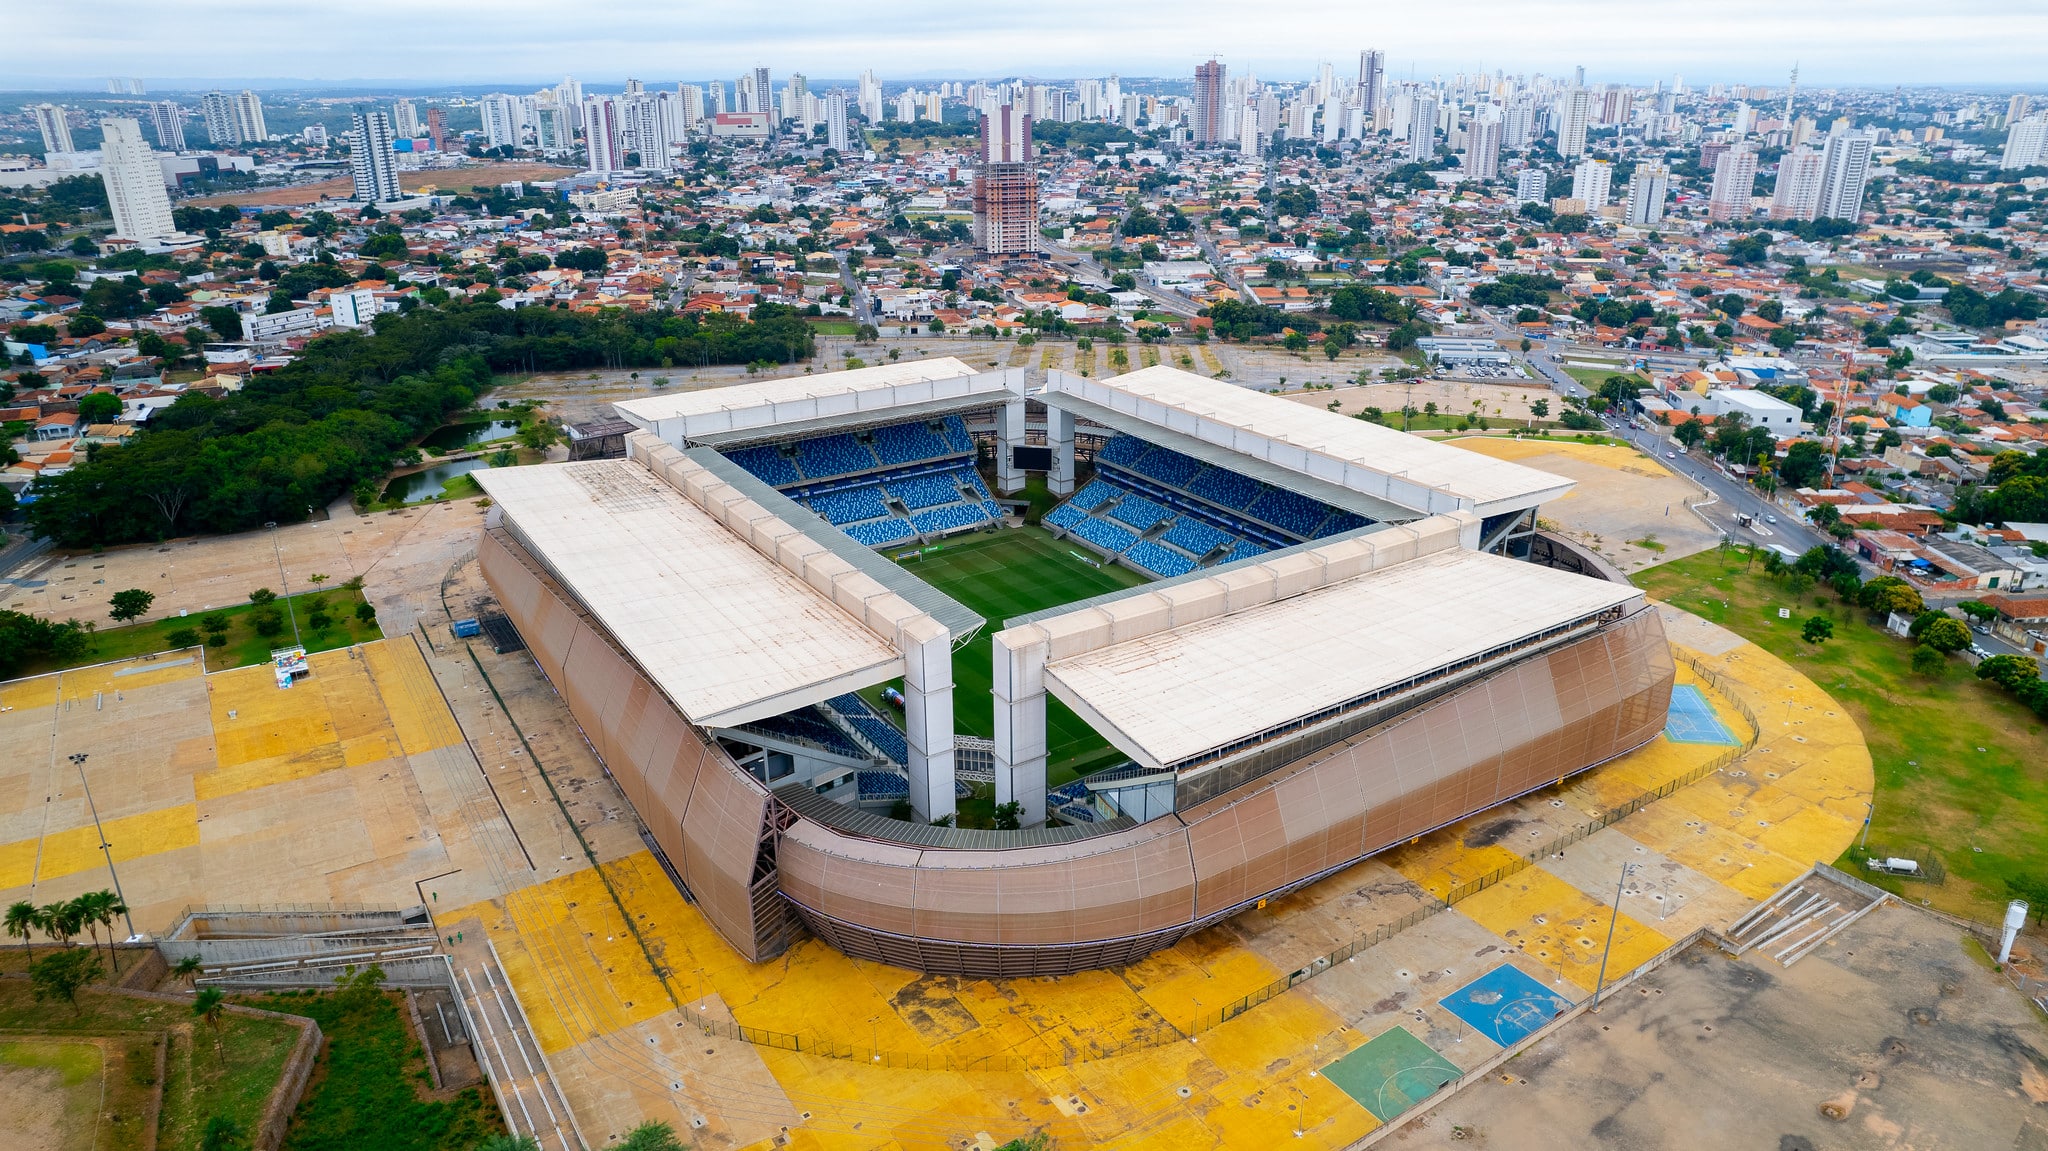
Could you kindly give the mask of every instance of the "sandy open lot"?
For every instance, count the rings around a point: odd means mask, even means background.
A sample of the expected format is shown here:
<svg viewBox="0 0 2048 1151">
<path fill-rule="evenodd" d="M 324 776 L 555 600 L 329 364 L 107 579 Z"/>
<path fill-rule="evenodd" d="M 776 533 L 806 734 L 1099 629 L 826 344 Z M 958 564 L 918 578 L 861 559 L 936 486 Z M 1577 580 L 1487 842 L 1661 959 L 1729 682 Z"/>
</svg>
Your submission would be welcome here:
<svg viewBox="0 0 2048 1151">
<path fill-rule="evenodd" d="M 494 165 L 400 173 L 401 188 L 409 194 L 431 193 L 436 190 L 454 190 L 466 192 L 473 186 L 519 181 L 547 181 L 573 174 L 576 169 L 528 162 L 508 162 Z M 187 202 L 200 205 L 299 206 L 329 199 L 346 199 L 352 194 L 352 181 L 345 176 L 311 183 L 202 197 Z"/>
<path fill-rule="evenodd" d="M 1626 572 L 1717 546 L 1721 536 L 1686 505 L 1704 498 L 1700 488 L 1629 446 L 1587 444 L 1564 440 L 1464 437 L 1446 441 L 1462 448 L 1572 479 L 1578 485 L 1563 497 L 1542 506 L 1539 517 L 1570 538 L 1592 547 Z"/>
</svg>

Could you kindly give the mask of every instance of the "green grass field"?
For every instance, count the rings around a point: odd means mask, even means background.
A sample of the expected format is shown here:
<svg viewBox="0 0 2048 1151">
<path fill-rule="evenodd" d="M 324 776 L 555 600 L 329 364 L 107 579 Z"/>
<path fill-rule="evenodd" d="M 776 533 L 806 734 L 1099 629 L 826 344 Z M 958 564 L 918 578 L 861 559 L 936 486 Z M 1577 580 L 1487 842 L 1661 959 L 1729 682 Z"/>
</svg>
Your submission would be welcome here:
<svg viewBox="0 0 2048 1151">
<path fill-rule="evenodd" d="M 1851 850 L 1837 866 L 1950 912 L 1994 923 L 2008 897 L 2006 880 L 2022 877 L 2048 878 L 2048 732 L 2041 721 L 2002 690 L 1977 680 L 1961 659 L 1951 658 L 1938 676 L 1920 676 L 1910 669 L 1912 645 L 1871 625 L 1868 612 L 1842 604 L 1832 592 L 1818 587 L 1797 598 L 1745 562 L 1743 553 L 1711 551 L 1635 572 L 1633 582 L 1658 598 L 1730 629 L 1787 661 L 1838 700 L 1863 729 L 1875 766 L 1876 809 L 1869 839 L 1873 852 L 1917 858 L 1939 857 L 1949 876 L 1940 887 L 1866 874 Z M 1811 614 L 1832 619 L 1836 638 L 1815 646 L 1800 638 L 1801 624 Z M 1791 619 L 1778 619 L 1778 607 L 1792 608 Z"/>
<path fill-rule="evenodd" d="M 1073 550 L 1041 529 L 1026 527 L 992 534 L 955 537 L 923 557 L 903 562 L 907 569 L 987 619 L 984 631 L 954 654 L 956 729 L 966 735 L 993 737 L 992 636 L 1007 619 L 1150 582 L 1148 578 L 1126 567 L 1092 567 L 1076 557 Z M 1048 701 L 1049 784 L 1055 786 L 1125 758 L 1056 698 Z"/>
</svg>

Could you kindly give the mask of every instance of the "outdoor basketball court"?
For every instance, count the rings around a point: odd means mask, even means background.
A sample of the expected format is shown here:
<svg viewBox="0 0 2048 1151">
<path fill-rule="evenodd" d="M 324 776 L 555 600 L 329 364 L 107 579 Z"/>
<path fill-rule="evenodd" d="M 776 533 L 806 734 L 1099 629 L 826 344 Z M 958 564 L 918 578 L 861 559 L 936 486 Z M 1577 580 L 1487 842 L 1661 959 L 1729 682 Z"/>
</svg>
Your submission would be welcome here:
<svg viewBox="0 0 2048 1151">
<path fill-rule="evenodd" d="M 1665 732 L 1666 738 L 1677 743 L 1702 744 L 1734 746 L 1740 741 L 1717 716 L 1711 703 L 1697 686 L 1690 684 L 1678 684 L 1673 687 Z"/>
<path fill-rule="evenodd" d="M 1440 1005 L 1490 1040 L 1504 1048 L 1518 1043 L 1570 1008 L 1574 1003 L 1512 966 L 1505 963 L 1440 1000 Z"/>
<path fill-rule="evenodd" d="M 1322 1075 L 1383 1123 L 1403 1113 L 1461 1075 L 1460 1069 L 1398 1025 L 1325 1068 Z"/>
</svg>

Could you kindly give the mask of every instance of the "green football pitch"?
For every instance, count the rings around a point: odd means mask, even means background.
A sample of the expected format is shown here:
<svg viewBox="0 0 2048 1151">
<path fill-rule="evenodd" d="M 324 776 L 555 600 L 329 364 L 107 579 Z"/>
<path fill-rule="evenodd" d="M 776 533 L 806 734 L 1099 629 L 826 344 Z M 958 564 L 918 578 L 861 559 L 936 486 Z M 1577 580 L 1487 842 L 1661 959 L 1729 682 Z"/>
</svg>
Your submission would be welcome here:
<svg viewBox="0 0 2048 1151">
<path fill-rule="evenodd" d="M 973 736 L 993 738 L 992 635 L 1007 619 L 1150 582 L 1147 577 L 1123 566 L 1094 566 L 1074 549 L 1035 526 L 956 537 L 901 563 L 908 570 L 988 620 L 982 632 L 954 653 L 956 731 Z M 1048 774 L 1051 787 L 1116 762 L 1124 757 L 1057 699 L 1048 699 Z"/>
</svg>

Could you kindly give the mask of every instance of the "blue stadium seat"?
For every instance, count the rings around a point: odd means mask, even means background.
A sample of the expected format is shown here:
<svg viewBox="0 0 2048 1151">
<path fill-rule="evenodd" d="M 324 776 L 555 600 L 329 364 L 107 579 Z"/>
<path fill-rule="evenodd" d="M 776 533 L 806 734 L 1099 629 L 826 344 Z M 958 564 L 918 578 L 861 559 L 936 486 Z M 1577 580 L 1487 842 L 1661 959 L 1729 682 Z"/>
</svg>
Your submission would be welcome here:
<svg viewBox="0 0 2048 1151">
<path fill-rule="evenodd" d="M 1083 510 L 1070 502 L 1056 508 L 1044 517 L 1043 523 L 1057 528 L 1070 529 L 1076 524 L 1088 518 Z"/>
<path fill-rule="evenodd" d="M 1142 496 L 1127 494 L 1121 502 L 1107 513 L 1111 518 L 1130 526 L 1135 531 L 1141 534 L 1168 517 L 1171 513 L 1168 509 Z"/>
<path fill-rule="evenodd" d="M 1249 478 L 1223 468 L 1209 467 L 1196 476 L 1186 487 L 1190 493 L 1222 508 L 1244 511 L 1259 493 L 1260 485 Z"/>
<path fill-rule="evenodd" d="M 728 454 L 728 458 L 756 477 L 773 486 L 779 487 L 798 483 L 802 478 L 793 464 L 781 454 L 776 445 L 758 445 L 736 450 Z"/>
<path fill-rule="evenodd" d="M 757 721 L 751 726 L 768 735 L 807 742 L 848 757 L 867 759 L 868 754 L 814 708 L 805 707 L 795 711 Z"/>
<path fill-rule="evenodd" d="M 1069 499 L 1069 503 L 1086 510 L 1092 510 L 1119 490 L 1104 481 L 1092 481 L 1084 486 Z"/>
<path fill-rule="evenodd" d="M 1183 515 L 1161 539 L 1180 548 L 1199 558 L 1217 547 L 1228 542 L 1231 537 L 1224 532 L 1191 516 Z"/>
<path fill-rule="evenodd" d="M 835 525 L 844 525 L 885 516 L 889 513 L 883 502 L 880 488 L 876 485 L 861 486 L 812 497 L 808 502 L 813 509 L 824 515 Z"/>
<path fill-rule="evenodd" d="M 1103 521 L 1090 518 L 1079 522 L 1072 527 L 1072 534 L 1110 552 L 1121 553 L 1135 542 L 1137 538 L 1133 533 Z"/>
<path fill-rule="evenodd" d="M 840 434 L 797 441 L 797 464 L 806 479 L 818 479 L 872 470 L 878 466 L 874 453 L 850 435 Z"/>
<path fill-rule="evenodd" d="M 978 471 L 964 467 L 954 473 L 960 481 L 984 501 L 993 501 L 994 497 L 982 479 Z"/>
<path fill-rule="evenodd" d="M 1233 548 L 1229 557 L 1231 561 L 1245 560 L 1263 554 L 1270 550 L 1250 540 L 1241 540 Z"/>
<path fill-rule="evenodd" d="M 998 504 L 992 500 L 983 500 L 982 507 L 984 512 L 992 522 L 1001 522 L 1005 517 L 1004 509 Z"/>
<path fill-rule="evenodd" d="M 886 481 L 890 493 L 903 502 L 906 507 L 913 511 L 961 501 L 960 491 L 954 480 L 954 471 Z"/>
<path fill-rule="evenodd" d="M 1150 445 L 1134 437 L 1123 435 L 1113 436 L 1096 454 L 1097 463 L 1105 463 L 1130 468 L 1146 452 Z"/>
<path fill-rule="evenodd" d="M 1164 484 L 1175 487 L 1184 487 L 1204 466 L 1199 460 L 1165 448 L 1154 447 L 1142 457 L 1134 469 Z"/>
<path fill-rule="evenodd" d="M 952 452 L 966 453 L 975 451 L 973 441 L 961 417 L 954 415 L 945 418 L 943 434 Z"/>
<path fill-rule="evenodd" d="M 874 431 L 874 447 L 882 465 L 902 465 L 933 459 L 952 454 L 955 449 L 940 436 L 934 435 L 923 421 L 877 427 Z"/>
<path fill-rule="evenodd" d="M 941 533 L 988 522 L 989 518 L 982 505 L 957 503 L 926 511 L 918 512 L 910 518 L 917 531 L 928 535 Z"/>
<path fill-rule="evenodd" d="M 1156 575 L 1167 578 L 1186 574 L 1195 570 L 1195 564 L 1180 554 L 1150 541 L 1139 541 L 1124 553 L 1125 558 Z"/>
<path fill-rule="evenodd" d="M 1322 538 L 1367 526 L 1375 521 L 1342 509 L 1332 509 L 1329 516 L 1315 531 L 1314 538 Z"/>
<path fill-rule="evenodd" d="M 914 534 L 910 525 L 901 518 L 892 518 L 852 524 L 844 529 L 851 538 L 865 546 L 874 547 L 908 539 Z"/>
<path fill-rule="evenodd" d="M 859 798 L 864 800 L 907 797 L 909 791 L 908 778 L 899 773 L 887 771 L 856 771 L 856 781 Z"/>
<path fill-rule="evenodd" d="M 1328 506 L 1293 492 L 1269 487 L 1247 510 L 1248 514 L 1286 532 L 1305 539 L 1311 536 L 1317 526 L 1330 512 Z"/>
</svg>

